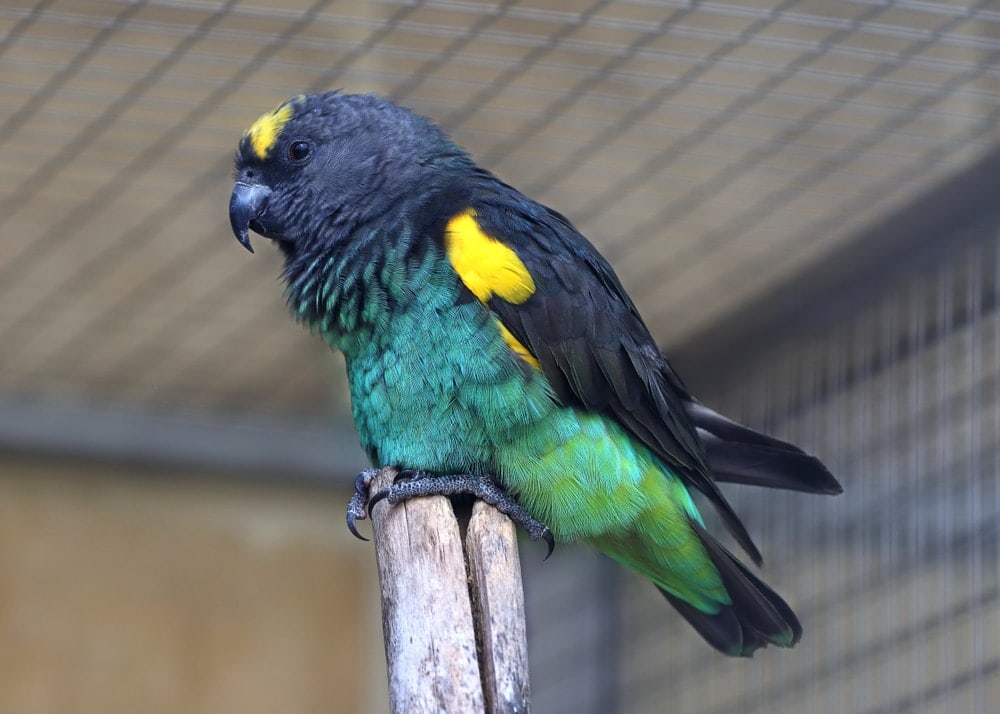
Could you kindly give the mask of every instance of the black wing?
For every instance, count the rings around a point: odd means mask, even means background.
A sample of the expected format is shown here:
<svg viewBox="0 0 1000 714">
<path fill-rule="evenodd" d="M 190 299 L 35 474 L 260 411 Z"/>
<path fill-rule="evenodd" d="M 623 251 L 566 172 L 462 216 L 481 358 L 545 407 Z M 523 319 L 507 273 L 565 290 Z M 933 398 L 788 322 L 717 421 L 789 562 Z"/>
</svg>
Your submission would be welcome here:
<svg viewBox="0 0 1000 714">
<path fill-rule="evenodd" d="M 537 290 L 526 301 L 516 305 L 495 297 L 487 304 L 512 334 L 532 352 L 561 403 L 607 413 L 669 465 L 690 485 L 704 494 L 717 510 L 729 531 L 758 565 L 762 558 L 752 539 L 718 487 L 709 470 L 705 448 L 685 406 L 692 398 L 667 362 L 609 264 L 565 218 L 489 177 L 488 188 L 478 194 L 472 203 L 482 230 L 514 249 L 531 274 Z"/>
</svg>

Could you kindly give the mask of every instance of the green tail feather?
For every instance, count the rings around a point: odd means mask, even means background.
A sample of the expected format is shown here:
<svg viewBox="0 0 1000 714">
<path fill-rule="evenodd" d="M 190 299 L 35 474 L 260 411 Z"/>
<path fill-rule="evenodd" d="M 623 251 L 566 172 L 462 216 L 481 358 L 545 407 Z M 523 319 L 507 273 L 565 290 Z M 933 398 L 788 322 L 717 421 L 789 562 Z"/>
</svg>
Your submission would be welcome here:
<svg viewBox="0 0 1000 714">
<path fill-rule="evenodd" d="M 698 535 L 712 562 L 718 571 L 731 602 L 714 613 L 706 613 L 659 587 L 662 594 L 711 646 L 730 656 L 751 656 L 757 650 L 769 644 L 785 647 L 794 646 L 801 638 L 802 628 L 795 614 L 784 600 L 754 575 L 697 523 L 691 521 L 690 526 Z"/>
</svg>

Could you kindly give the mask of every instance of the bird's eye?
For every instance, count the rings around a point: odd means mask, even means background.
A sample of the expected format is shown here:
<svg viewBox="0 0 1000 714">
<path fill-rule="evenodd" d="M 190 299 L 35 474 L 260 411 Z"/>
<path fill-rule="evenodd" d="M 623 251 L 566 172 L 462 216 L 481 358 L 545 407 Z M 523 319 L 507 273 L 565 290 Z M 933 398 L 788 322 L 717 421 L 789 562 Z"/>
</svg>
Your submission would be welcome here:
<svg viewBox="0 0 1000 714">
<path fill-rule="evenodd" d="M 308 142 L 302 141 L 295 141 L 290 144 L 288 148 L 288 158 L 294 161 L 302 161 L 310 155 L 311 151 L 311 146 Z"/>
</svg>

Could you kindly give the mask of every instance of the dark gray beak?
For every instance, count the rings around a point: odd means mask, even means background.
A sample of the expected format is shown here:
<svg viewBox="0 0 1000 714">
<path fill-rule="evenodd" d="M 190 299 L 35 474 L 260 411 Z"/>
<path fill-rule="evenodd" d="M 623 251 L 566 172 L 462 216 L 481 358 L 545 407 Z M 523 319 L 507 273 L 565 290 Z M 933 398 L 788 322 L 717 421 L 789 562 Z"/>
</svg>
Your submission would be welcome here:
<svg viewBox="0 0 1000 714">
<path fill-rule="evenodd" d="M 232 193 L 229 209 L 229 214 L 233 233 L 240 243 L 250 252 L 254 253 L 249 237 L 250 223 L 259 217 L 267 207 L 268 200 L 272 192 L 268 187 L 258 184 L 249 184 L 241 182 L 237 182 Z"/>
</svg>

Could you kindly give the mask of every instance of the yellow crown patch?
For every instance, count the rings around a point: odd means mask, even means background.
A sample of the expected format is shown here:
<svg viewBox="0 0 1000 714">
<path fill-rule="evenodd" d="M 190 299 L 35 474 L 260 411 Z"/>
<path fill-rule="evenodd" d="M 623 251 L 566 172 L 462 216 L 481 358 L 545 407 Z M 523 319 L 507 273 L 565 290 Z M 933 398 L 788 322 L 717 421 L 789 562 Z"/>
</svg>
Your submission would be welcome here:
<svg viewBox="0 0 1000 714">
<path fill-rule="evenodd" d="M 281 104 L 272 111 L 261 116 L 254 122 L 244 135 L 256 157 L 261 160 L 265 160 L 273 148 L 282 129 L 294 113 L 295 107 L 300 97 L 296 97 Z"/>
</svg>

